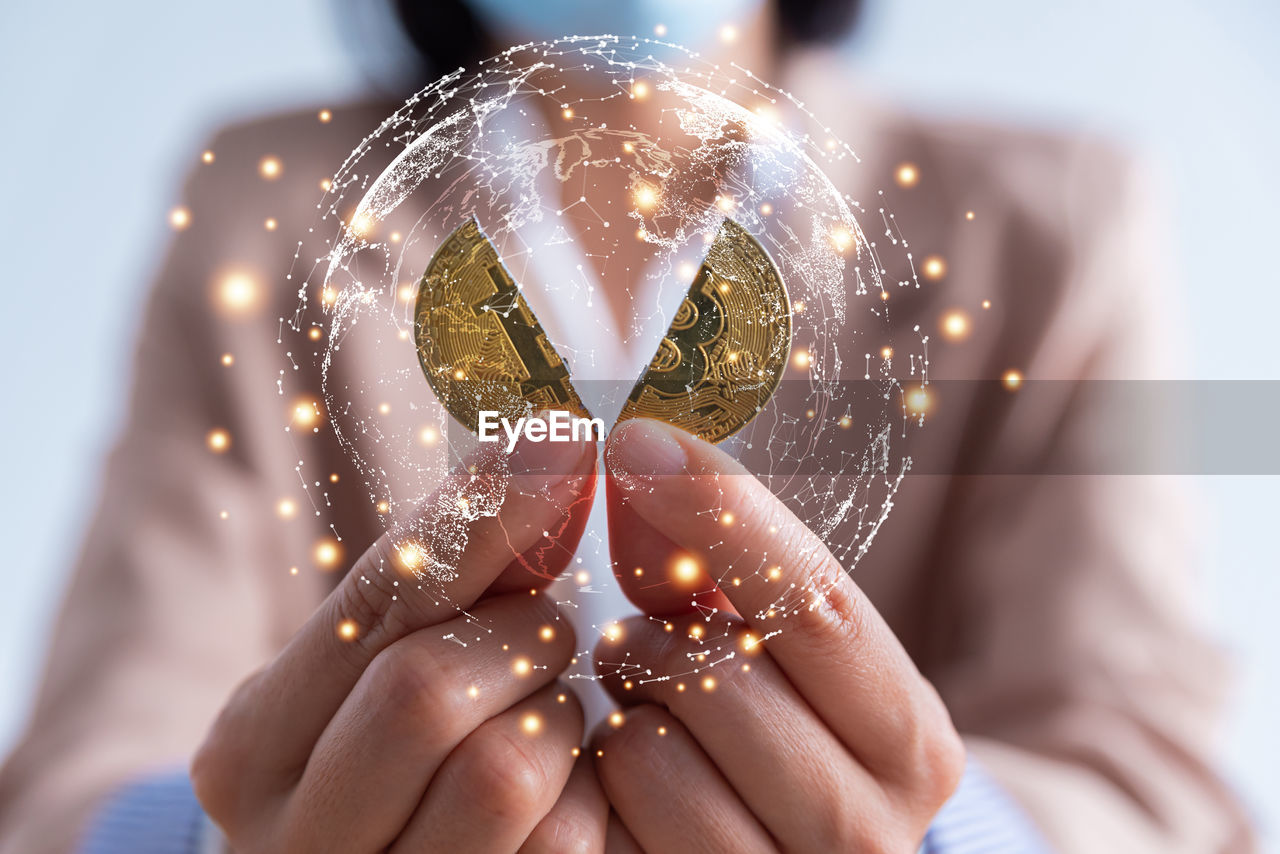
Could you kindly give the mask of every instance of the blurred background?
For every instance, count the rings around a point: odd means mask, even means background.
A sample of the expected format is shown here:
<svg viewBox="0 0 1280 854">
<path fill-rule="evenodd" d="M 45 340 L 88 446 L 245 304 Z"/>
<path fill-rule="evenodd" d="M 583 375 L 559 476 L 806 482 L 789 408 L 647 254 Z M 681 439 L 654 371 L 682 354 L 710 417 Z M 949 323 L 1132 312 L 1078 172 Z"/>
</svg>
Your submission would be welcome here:
<svg viewBox="0 0 1280 854">
<path fill-rule="evenodd" d="M 0 754 L 8 749 L 25 719 L 61 590 L 99 487 L 100 463 L 119 426 L 140 306 L 165 240 L 184 174 L 196 164 L 209 133 L 226 120 L 300 105 L 318 108 L 353 97 L 394 72 L 394 58 L 358 63 L 349 30 L 378 26 L 375 19 L 338 15 L 338 2 L 295 0 L 193 4 L 140 0 L 103 4 L 8 3 L 0 13 L 0 157 L 4 202 L 0 207 L 6 297 L 0 355 L 5 372 L 0 438 L 8 486 L 0 500 L 5 540 L 10 543 L 0 598 Z M 1187 379 L 1280 381 L 1276 326 L 1280 318 L 1280 265 L 1275 256 L 1280 175 L 1272 159 L 1280 147 L 1280 6 L 1263 0 L 1082 0 L 1069 4 L 1024 3 L 1014 0 L 869 0 L 862 26 L 848 46 L 878 94 L 916 109 L 1102 133 L 1140 153 L 1165 182 L 1170 243 L 1181 277 L 1169 287 L 1189 318 L 1183 371 Z M 1201 501 L 1205 619 L 1239 665 L 1235 702 L 1222 745 L 1223 768 L 1257 813 L 1269 851 L 1280 852 L 1280 618 L 1280 562 L 1275 541 L 1280 475 L 1189 477 Z"/>
</svg>

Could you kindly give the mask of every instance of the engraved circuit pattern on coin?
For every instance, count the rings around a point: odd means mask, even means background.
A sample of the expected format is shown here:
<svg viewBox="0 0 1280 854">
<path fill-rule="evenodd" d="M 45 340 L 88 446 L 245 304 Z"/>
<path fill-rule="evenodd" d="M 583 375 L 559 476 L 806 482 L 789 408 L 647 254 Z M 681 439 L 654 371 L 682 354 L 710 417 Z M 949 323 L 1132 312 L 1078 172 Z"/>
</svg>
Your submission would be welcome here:
<svg viewBox="0 0 1280 854">
<path fill-rule="evenodd" d="M 741 429 L 761 411 L 774 392 L 787 365 L 791 342 L 791 312 L 788 293 L 776 266 L 759 242 L 739 224 L 726 219 L 646 372 L 632 390 L 618 420 L 645 417 L 666 421 L 715 444 Z"/>
<path fill-rule="evenodd" d="M 415 307 L 415 338 L 420 362 L 427 379 L 446 409 L 462 424 L 475 433 L 480 410 L 495 410 L 512 419 L 543 409 L 567 411 L 576 416 L 590 417 L 569 380 L 569 372 L 475 218 L 458 227 L 436 251 L 423 277 Z"/>
<path fill-rule="evenodd" d="M 665 421 L 714 443 L 736 433 L 761 411 L 778 385 L 790 352 L 791 322 L 789 298 L 778 269 L 759 242 L 738 224 L 726 219 L 646 371 L 633 388 L 618 420 L 644 416 Z M 497 411 L 512 418 L 542 409 L 565 410 L 576 416 L 590 416 L 570 381 L 569 372 L 474 217 L 455 230 L 434 255 L 421 282 L 415 310 L 415 335 L 420 363 L 431 386 L 452 416 L 475 433 L 480 409 Z"/>
</svg>

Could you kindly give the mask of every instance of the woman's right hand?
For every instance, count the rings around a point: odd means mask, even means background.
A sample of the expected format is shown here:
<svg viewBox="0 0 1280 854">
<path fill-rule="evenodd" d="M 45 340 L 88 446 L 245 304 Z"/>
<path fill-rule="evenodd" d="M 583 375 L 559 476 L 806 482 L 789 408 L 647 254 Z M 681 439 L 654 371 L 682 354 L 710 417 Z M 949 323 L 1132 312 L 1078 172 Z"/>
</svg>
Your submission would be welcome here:
<svg viewBox="0 0 1280 854">
<path fill-rule="evenodd" d="M 512 471 L 500 511 L 464 522 L 466 539 L 453 580 L 432 586 L 396 569 L 393 544 L 386 535 L 367 550 L 319 609 L 272 662 L 242 684 L 230 698 L 193 761 L 191 774 L 197 797 L 237 852 L 602 851 L 608 808 L 586 757 L 575 759 L 584 721 L 574 695 L 556 680 L 575 652 L 572 631 L 539 588 L 549 582 L 525 567 L 537 560 L 548 579 L 559 573 L 578 544 L 595 487 L 595 446 L 581 443 L 524 442 L 511 458 Z M 474 476 L 463 468 L 439 495 L 455 495 L 459 483 L 484 477 L 483 466 Z M 425 521 L 430 525 L 441 501 L 428 501 Z"/>
</svg>

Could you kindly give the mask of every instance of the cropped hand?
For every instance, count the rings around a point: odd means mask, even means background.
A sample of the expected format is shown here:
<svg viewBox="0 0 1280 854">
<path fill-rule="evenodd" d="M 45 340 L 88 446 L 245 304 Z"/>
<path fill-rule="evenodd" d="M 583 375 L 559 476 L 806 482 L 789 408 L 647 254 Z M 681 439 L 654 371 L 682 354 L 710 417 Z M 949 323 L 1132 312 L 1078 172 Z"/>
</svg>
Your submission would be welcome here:
<svg viewBox="0 0 1280 854">
<path fill-rule="evenodd" d="M 467 852 L 602 850 L 607 809 L 588 761 L 575 759 L 582 736 L 582 712 L 572 693 L 555 681 L 573 655 L 573 635 L 540 589 L 563 568 L 580 538 L 594 490 L 595 450 L 590 444 L 525 442 L 516 451 L 499 513 L 463 519 L 464 542 L 453 579 L 433 586 L 396 567 L 397 543 L 387 534 L 370 548 L 275 660 L 247 680 L 229 700 L 192 763 L 192 782 L 204 808 L 239 852 Z M 474 474 L 465 465 L 422 510 L 426 523 L 446 512 L 440 508 L 490 475 L 473 461 Z"/>
<path fill-rule="evenodd" d="M 597 738 L 597 771 L 615 814 L 609 842 L 613 850 L 682 851 L 915 852 L 933 816 L 959 782 L 965 752 L 938 695 L 917 670 L 894 634 L 817 536 L 740 464 L 714 447 L 670 426 L 638 419 L 614 430 L 607 451 L 610 544 L 617 574 L 629 597 L 648 615 L 620 623 L 595 649 L 596 667 L 613 696 L 628 711 Z"/>
</svg>

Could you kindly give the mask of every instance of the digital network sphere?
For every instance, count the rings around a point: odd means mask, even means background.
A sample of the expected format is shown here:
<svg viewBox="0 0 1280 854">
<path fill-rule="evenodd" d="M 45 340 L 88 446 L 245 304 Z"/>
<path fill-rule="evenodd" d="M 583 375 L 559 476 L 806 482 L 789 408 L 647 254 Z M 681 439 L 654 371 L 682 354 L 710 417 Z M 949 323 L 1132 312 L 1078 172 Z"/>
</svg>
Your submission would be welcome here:
<svg viewBox="0 0 1280 854">
<path fill-rule="evenodd" d="M 515 47 L 474 67 L 450 73 L 413 97 L 364 141 L 338 172 L 322 209 L 336 236 L 303 288 L 291 332 L 321 340 L 312 350 L 323 372 L 325 412 L 364 479 L 363 487 L 394 535 L 435 544 L 409 560 L 420 579 L 449 577 L 458 552 L 468 517 L 495 513 L 503 500 L 501 478 L 487 491 L 446 502 L 452 521 L 429 532 L 419 530 L 420 509 L 476 444 L 475 436 L 440 404 L 447 376 L 425 376 L 414 319 L 438 251 L 470 221 L 489 244 L 538 323 L 586 409 L 612 426 L 645 372 L 657 362 L 703 264 L 726 227 L 762 248 L 780 276 L 787 298 L 748 302 L 759 326 L 787 330 L 785 345 L 742 356 L 751 366 L 734 374 L 735 353 L 720 360 L 727 395 L 772 369 L 779 381 L 759 396 L 758 413 L 721 443 L 793 509 L 851 570 L 883 519 L 907 462 L 898 441 L 915 423 L 904 410 L 905 363 L 915 372 L 924 341 L 890 341 L 885 290 L 883 248 L 859 224 L 865 210 L 827 176 L 856 164 L 856 156 L 797 101 L 737 66 L 715 66 L 678 47 L 646 38 L 580 37 Z M 470 305 L 478 317 L 493 305 Z"/>
</svg>

